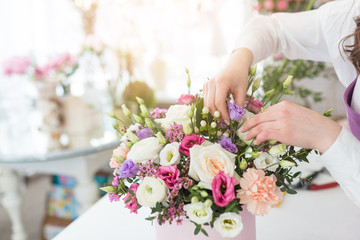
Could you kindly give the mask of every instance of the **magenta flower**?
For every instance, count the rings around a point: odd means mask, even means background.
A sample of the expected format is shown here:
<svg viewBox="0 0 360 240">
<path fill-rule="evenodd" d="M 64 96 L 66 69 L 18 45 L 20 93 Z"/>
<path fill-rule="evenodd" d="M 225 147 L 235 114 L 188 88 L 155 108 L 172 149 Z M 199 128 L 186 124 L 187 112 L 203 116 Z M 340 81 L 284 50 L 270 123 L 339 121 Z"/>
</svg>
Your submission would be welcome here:
<svg viewBox="0 0 360 240">
<path fill-rule="evenodd" d="M 138 213 L 137 210 L 140 205 L 138 203 L 135 196 L 131 196 L 130 192 L 129 194 L 128 192 L 125 197 L 123 199 L 125 203 L 125 207 L 129 209 L 130 209 L 130 213 L 134 213 L 136 214 Z M 139 185 L 134 183 L 129 188 L 135 195 Z M 131 199 L 131 200 L 127 202 L 126 202 L 130 197 Z"/>
<path fill-rule="evenodd" d="M 39 66 L 35 68 L 34 74 L 35 80 L 40 81 L 45 79 L 48 75 L 50 70 L 50 66 L 48 65 L 44 65 L 46 66 Z"/>
<path fill-rule="evenodd" d="M 220 171 L 215 177 L 213 180 L 212 185 L 212 191 L 215 204 L 221 207 L 225 207 L 227 205 L 233 200 L 235 199 L 235 190 L 234 188 L 236 183 L 236 179 L 227 175 L 222 171 Z"/>
<path fill-rule="evenodd" d="M 238 149 L 236 145 L 232 143 L 231 138 L 227 138 L 226 136 L 222 136 L 220 141 L 219 142 L 222 148 L 223 148 L 228 151 L 233 153 L 237 153 L 238 151 Z"/>
<path fill-rule="evenodd" d="M 243 117 L 246 112 L 244 108 L 236 104 L 229 101 L 228 102 L 228 110 L 230 117 L 231 120 L 234 121 L 240 121 Z"/>
<path fill-rule="evenodd" d="M 187 156 L 190 156 L 190 151 L 189 153 L 190 148 L 191 148 L 195 145 L 201 145 L 205 140 L 205 138 L 198 135 L 192 133 L 192 134 L 185 136 L 180 145 L 179 150 L 179 151 Z"/>
<path fill-rule="evenodd" d="M 132 161 L 133 160 L 128 159 L 123 162 L 118 171 L 119 177 L 122 178 L 131 178 L 136 176 L 138 171 L 139 171 L 139 166 Z"/>
<path fill-rule="evenodd" d="M 175 186 L 179 181 L 180 172 L 177 166 L 160 166 L 155 176 L 158 178 L 162 179 L 170 189 L 173 189 Z"/>
<path fill-rule="evenodd" d="M 257 114 L 260 112 L 262 107 L 264 107 L 264 104 L 260 101 L 253 99 L 251 99 L 248 103 L 247 108 L 249 111 L 254 113 Z"/>
<path fill-rule="evenodd" d="M 177 103 L 180 103 L 184 105 L 189 105 L 193 103 L 195 99 L 195 97 L 193 95 L 189 94 L 182 94 L 178 100 L 177 99 Z"/>
</svg>

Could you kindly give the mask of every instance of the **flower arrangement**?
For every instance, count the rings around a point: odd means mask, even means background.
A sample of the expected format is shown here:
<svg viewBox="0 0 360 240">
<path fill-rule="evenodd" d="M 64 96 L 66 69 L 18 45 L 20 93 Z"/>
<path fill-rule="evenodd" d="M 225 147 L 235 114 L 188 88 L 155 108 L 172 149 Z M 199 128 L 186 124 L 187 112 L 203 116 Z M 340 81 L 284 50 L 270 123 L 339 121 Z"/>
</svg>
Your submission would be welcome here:
<svg viewBox="0 0 360 240">
<path fill-rule="evenodd" d="M 311 0 L 258 0 L 256 5 L 255 8 L 258 12 L 264 13 L 285 12 L 297 12 L 305 10 L 305 9 L 309 4 L 313 5 L 315 1 Z"/>
<path fill-rule="evenodd" d="M 191 81 L 188 74 L 188 94 L 182 94 L 176 105 L 172 105 L 168 110 L 157 108 L 150 112 L 142 99 L 137 98 L 141 115 L 132 114 L 126 106 L 122 106 L 124 113 L 133 124 L 127 127 L 120 128 L 116 122 L 113 127 L 121 137 L 122 143 L 113 152 L 110 165 L 114 170 L 114 178 L 112 184 L 108 184 L 100 189 L 109 193 L 110 201 L 124 201 L 126 207 L 133 213 L 144 207 L 152 209 L 148 221 L 156 220 L 159 224 L 181 224 L 185 217 L 195 224 L 195 234 L 201 233 L 208 235 L 203 226 L 214 228 L 224 237 L 234 237 L 240 233 L 243 227 L 240 212 L 245 208 L 254 215 L 264 215 L 269 213 L 270 209 L 283 200 L 283 193 L 296 194 L 290 187 L 295 178 L 300 178 L 301 172 L 294 173 L 290 170 L 300 162 L 307 161 L 307 155 L 312 151 L 308 149 L 299 149 L 271 140 L 255 146 L 254 140 L 245 140 L 246 133 L 239 131 L 245 121 L 265 108 L 277 102 L 279 96 L 272 90 L 264 94 L 260 100 L 254 98 L 262 80 L 255 77 L 256 67 L 249 72 L 249 95 L 244 108 L 236 105 L 229 94 L 227 101 L 227 105 L 231 121 L 228 125 L 220 121 L 220 113 L 216 112 L 212 115 L 205 106 L 201 92 L 195 95 L 190 94 Z M 284 82 L 280 94 L 290 94 L 289 87 L 292 79 L 290 75 Z M 109 114 L 112 118 L 121 121 L 115 114 Z"/>
</svg>

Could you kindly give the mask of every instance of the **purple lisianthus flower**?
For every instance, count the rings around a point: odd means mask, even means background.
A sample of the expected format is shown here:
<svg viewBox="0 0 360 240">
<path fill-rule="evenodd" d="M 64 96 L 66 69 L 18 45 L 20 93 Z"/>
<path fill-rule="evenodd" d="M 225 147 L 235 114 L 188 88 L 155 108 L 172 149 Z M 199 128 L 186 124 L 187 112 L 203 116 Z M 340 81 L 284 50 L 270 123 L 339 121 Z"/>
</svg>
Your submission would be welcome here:
<svg viewBox="0 0 360 240">
<path fill-rule="evenodd" d="M 145 127 L 147 128 L 144 128 L 138 131 L 137 132 L 136 134 L 139 139 L 140 140 L 151 137 L 153 135 L 153 131 L 149 128 Z"/>
<path fill-rule="evenodd" d="M 229 100 L 228 102 L 228 110 L 230 117 L 231 120 L 234 121 L 240 121 L 243 117 L 246 112 L 246 111 L 243 107 L 239 106 L 234 103 L 231 103 Z"/>
<path fill-rule="evenodd" d="M 232 143 L 231 138 L 228 138 L 224 136 L 222 136 L 220 141 L 219 142 L 222 148 L 223 148 L 228 151 L 233 153 L 237 153 L 238 151 L 238 149 L 236 145 Z"/>
<path fill-rule="evenodd" d="M 134 177 L 136 176 L 138 171 L 139 171 L 139 166 L 132 161 L 133 160 L 128 159 L 124 161 L 118 171 L 119 177 L 122 178 L 129 178 Z"/>
</svg>

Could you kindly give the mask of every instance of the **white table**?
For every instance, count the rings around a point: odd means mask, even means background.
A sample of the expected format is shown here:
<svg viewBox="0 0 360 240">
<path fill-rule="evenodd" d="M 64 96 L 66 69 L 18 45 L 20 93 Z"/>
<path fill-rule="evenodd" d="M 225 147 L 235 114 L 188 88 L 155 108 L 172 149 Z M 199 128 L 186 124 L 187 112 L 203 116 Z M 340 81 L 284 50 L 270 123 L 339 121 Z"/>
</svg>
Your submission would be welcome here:
<svg viewBox="0 0 360 240">
<path fill-rule="evenodd" d="M 280 207 L 272 210 L 268 216 L 256 218 L 257 230 L 257 240 L 302 240 L 306 239 L 313 240 L 337 240 L 341 239 L 352 240 L 360 240 L 360 209 L 355 206 L 344 194 L 340 187 L 319 191 L 301 191 L 296 195 L 293 196 L 287 195 Z M 156 240 L 154 229 L 148 221 L 143 219 L 148 216 L 148 211 L 140 211 L 138 215 L 129 213 L 128 209 L 123 207 L 123 201 L 116 203 L 110 203 L 106 195 L 86 212 L 54 238 L 54 240 L 70 240 L 85 239 L 89 240 L 106 239 L 128 239 L 139 240 L 137 239 Z"/>
<path fill-rule="evenodd" d="M 119 145 L 119 141 L 112 141 L 100 144 L 97 146 L 93 146 L 77 149 L 58 150 L 38 155 L 31 155 L 20 157 L 5 157 L 0 155 L 0 191 L 4 194 L 1 198 L 1 202 L 8 213 L 12 223 L 12 240 L 26 240 L 26 235 L 22 221 L 21 210 L 21 202 L 27 200 L 23 198 L 23 192 L 25 185 L 22 177 L 24 172 L 31 172 L 55 174 L 65 175 L 74 177 L 77 181 L 74 193 L 78 203 L 78 211 L 80 214 L 86 211 L 98 198 L 98 187 L 93 178 L 96 171 L 108 162 L 114 148 Z"/>
</svg>

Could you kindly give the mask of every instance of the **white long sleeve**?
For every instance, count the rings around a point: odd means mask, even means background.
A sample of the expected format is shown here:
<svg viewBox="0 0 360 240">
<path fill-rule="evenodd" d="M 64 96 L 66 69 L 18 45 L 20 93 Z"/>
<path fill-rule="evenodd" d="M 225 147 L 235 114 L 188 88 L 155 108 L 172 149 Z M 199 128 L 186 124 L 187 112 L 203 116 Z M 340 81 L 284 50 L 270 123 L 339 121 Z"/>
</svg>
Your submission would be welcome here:
<svg viewBox="0 0 360 240">
<path fill-rule="evenodd" d="M 253 54 L 254 57 L 253 64 L 275 54 L 282 52 L 290 59 L 305 59 L 309 60 L 329 62 L 333 63 L 336 72 L 343 85 L 348 86 L 355 78 L 357 74 L 351 62 L 347 59 L 345 54 L 340 52 L 341 47 L 339 44 L 343 38 L 353 33 L 356 26 L 353 19 L 360 15 L 360 1 L 346 0 L 327 3 L 317 10 L 298 13 L 278 13 L 271 16 L 258 16 L 252 19 L 243 30 L 235 45 L 235 49 L 242 48 L 248 48 Z M 335 142 L 321 157 L 323 163 L 328 169 L 333 176 L 339 183 L 346 194 L 356 205 L 360 207 L 360 143 L 348 130 L 344 128 Z M 352 107 L 355 111 L 359 112 L 360 100 L 360 93 L 353 94 Z M 354 91 L 360 91 L 360 82 L 359 80 Z M 352 38 L 346 44 L 353 43 Z"/>
</svg>

